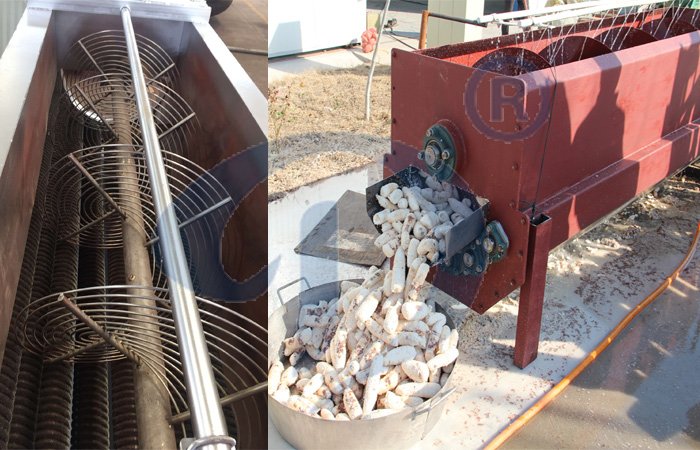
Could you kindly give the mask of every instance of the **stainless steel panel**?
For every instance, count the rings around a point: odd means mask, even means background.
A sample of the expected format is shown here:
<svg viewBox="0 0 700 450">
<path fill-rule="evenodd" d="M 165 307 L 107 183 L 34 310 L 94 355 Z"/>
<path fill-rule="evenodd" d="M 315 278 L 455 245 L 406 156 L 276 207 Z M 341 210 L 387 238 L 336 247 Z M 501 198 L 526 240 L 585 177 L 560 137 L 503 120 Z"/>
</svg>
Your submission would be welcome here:
<svg viewBox="0 0 700 450">
<path fill-rule="evenodd" d="M 92 0 L 29 0 L 29 7 L 39 9 L 80 13 L 103 14 L 119 16 L 121 8 L 125 5 L 129 7 L 134 17 L 143 17 L 151 19 L 161 19 L 207 23 L 210 16 L 210 9 L 204 0 L 102 0 L 98 1 Z"/>
</svg>

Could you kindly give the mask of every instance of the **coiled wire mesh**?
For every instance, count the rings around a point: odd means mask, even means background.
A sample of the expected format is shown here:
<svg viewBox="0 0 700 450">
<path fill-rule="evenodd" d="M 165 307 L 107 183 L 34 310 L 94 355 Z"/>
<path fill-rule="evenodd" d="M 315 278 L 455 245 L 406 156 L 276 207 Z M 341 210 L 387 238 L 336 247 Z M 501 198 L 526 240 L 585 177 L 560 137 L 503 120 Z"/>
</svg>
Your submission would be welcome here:
<svg viewBox="0 0 700 450">
<path fill-rule="evenodd" d="M 177 339 L 167 289 L 152 287 L 153 295 L 146 298 L 154 303 L 152 308 L 158 315 L 158 335 L 164 355 L 162 362 L 155 355 L 155 349 L 146 336 L 154 332 L 144 326 L 151 316 L 135 311 L 128 292 L 134 286 L 118 285 L 67 290 L 38 299 L 23 310 L 17 328 L 27 349 L 37 354 L 42 354 L 45 361 L 92 363 L 121 360 L 127 356 L 113 346 L 94 347 L 95 342 L 103 342 L 103 338 L 67 308 L 65 302 L 71 302 L 79 307 L 83 314 L 99 325 L 126 348 L 138 356 L 140 364 L 150 368 L 169 389 L 175 414 L 187 410 L 183 373 L 177 349 Z M 261 362 L 266 359 L 265 329 L 247 317 L 211 300 L 198 298 L 198 304 L 215 374 L 220 383 L 218 387 L 222 396 L 264 381 L 267 373 Z M 261 411 L 247 411 L 258 415 Z"/>
<path fill-rule="evenodd" d="M 151 198 L 147 166 L 140 144 L 142 140 L 123 32 L 105 31 L 79 39 L 69 52 L 61 70 L 61 87 L 66 91 L 60 95 L 52 131 L 54 144 L 46 202 L 46 219 L 38 244 L 34 282 L 30 297 L 19 303 L 13 330 L 23 349 L 16 392 L 17 398 L 10 426 L 9 446 L 52 448 L 135 448 L 138 444 L 134 384 L 135 364 L 148 368 L 167 389 L 174 415 L 187 412 L 186 392 L 165 276 L 160 269 L 155 209 Z M 184 157 L 199 126 L 193 111 L 175 91 L 179 75 L 171 58 L 155 42 L 138 35 L 137 40 L 176 211 L 187 248 L 220 240 L 213 224 L 227 221 L 231 198 L 217 179 Z M 260 383 L 266 379 L 266 330 L 250 319 L 212 300 L 197 299 L 219 391 L 223 397 Z M 153 286 L 144 286 L 137 298 L 133 291 L 139 287 L 125 285 L 122 226 L 124 219 L 137 214 L 143 219 L 143 234 L 149 241 Z M 246 399 L 224 409 L 231 433 L 259 431 L 252 423 L 265 417 L 264 402 Z M 126 163 L 136 168 L 137 180 L 128 190 L 121 181 L 121 167 Z M 179 437 L 192 435 L 188 419 L 174 421 Z M 144 302 L 159 324 L 152 328 L 153 316 L 145 313 Z M 129 209 L 136 197 L 142 207 Z M 196 268 L 190 260 L 191 273 L 196 280 Z"/>
</svg>

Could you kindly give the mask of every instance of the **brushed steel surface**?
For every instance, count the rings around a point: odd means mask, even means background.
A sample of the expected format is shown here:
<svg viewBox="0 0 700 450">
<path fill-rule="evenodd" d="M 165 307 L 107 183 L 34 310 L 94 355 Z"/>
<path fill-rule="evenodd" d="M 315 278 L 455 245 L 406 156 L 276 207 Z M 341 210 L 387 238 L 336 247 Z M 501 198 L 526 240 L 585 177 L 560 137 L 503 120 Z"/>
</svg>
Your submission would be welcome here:
<svg viewBox="0 0 700 450">
<path fill-rule="evenodd" d="M 226 436 L 228 432 L 218 395 L 216 384 L 193 287 L 185 252 L 179 229 L 159 141 L 159 136 L 154 123 L 153 112 L 139 54 L 129 7 L 123 7 L 121 12 L 128 50 L 139 117 L 153 200 L 156 208 L 160 244 L 167 273 L 174 318 L 194 430 L 196 438 L 205 438 L 215 436 Z M 207 445 L 202 448 L 215 448 L 226 449 L 232 446 L 217 443 L 216 447 Z"/>
<path fill-rule="evenodd" d="M 100 14 L 106 14 L 118 16 L 123 6 L 128 6 L 135 17 L 143 17 L 153 19 L 180 20 L 207 23 L 209 19 L 211 10 L 203 0 L 151 0 L 145 1 L 137 0 L 29 0 L 28 7 L 35 9 Z"/>
</svg>

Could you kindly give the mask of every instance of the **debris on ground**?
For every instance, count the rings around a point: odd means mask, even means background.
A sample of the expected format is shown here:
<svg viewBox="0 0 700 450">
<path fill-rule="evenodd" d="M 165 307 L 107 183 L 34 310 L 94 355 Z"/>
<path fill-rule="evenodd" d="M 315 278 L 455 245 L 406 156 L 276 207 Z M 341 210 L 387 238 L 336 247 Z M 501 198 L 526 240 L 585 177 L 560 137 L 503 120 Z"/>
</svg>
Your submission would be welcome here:
<svg viewBox="0 0 700 450">
<path fill-rule="evenodd" d="M 368 67 L 364 65 L 355 68 L 309 73 L 289 77 L 269 85 L 269 199 L 277 199 L 284 193 L 310 183 L 335 175 L 341 174 L 379 160 L 389 149 L 390 121 L 390 66 L 378 66 L 375 71 L 372 87 L 372 117 L 370 121 L 364 121 L 364 98 Z"/>
</svg>

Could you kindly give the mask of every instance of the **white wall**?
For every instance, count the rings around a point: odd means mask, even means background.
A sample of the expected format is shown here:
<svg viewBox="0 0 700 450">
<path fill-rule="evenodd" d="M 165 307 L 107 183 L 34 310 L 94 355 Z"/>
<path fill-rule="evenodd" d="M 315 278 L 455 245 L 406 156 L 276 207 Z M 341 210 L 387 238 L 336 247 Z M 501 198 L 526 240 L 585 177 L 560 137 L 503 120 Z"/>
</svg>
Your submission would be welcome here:
<svg viewBox="0 0 700 450">
<path fill-rule="evenodd" d="M 24 11 L 26 4 L 26 0 L 0 0 L 0 55 L 4 51 Z"/>
<path fill-rule="evenodd" d="M 343 46 L 359 42 L 362 33 L 366 27 L 366 0 L 269 0 L 268 7 L 268 56 L 273 57 L 308 52 Z"/>
</svg>

